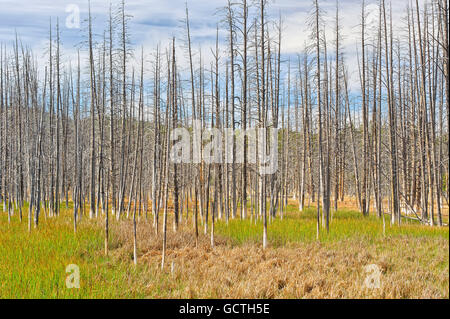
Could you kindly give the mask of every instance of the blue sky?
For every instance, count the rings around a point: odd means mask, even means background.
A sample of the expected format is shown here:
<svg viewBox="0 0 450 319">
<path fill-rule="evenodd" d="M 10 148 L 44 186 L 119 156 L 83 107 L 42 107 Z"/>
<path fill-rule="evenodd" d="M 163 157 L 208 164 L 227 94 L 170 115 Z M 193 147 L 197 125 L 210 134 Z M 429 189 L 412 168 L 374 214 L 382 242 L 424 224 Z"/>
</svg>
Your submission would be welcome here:
<svg viewBox="0 0 450 319">
<path fill-rule="evenodd" d="M 63 53 L 66 59 L 73 59 L 73 55 L 76 51 L 75 45 L 81 42 L 86 32 L 81 29 L 70 29 L 65 26 L 66 17 L 71 13 L 66 12 L 67 6 L 73 4 L 79 7 L 82 21 L 87 18 L 88 6 L 88 0 L 0 0 L 0 42 L 10 44 L 14 39 L 16 30 L 22 42 L 33 49 L 36 56 L 44 56 L 47 43 L 50 16 L 54 22 L 58 16 L 61 26 L 61 34 L 63 46 Z M 126 10 L 132 17 L 130 27 L 132 44 L 137 48 L 143 46 L 146 53 L 152 52 L 158 43 L 167 44 L 174 35 L 181 44 L 185 37 L 182 20 L 185 16 L 185 6 L 186 0 L 126 0 Z M 280 13 L 284 21 L 284 29 L 282 50 L 285 55 L 293 55 L 300 52 L 310 33 L 307 28 L 306 21 L 312 6 L 312 0 L 270 0 L 268 14 L 277 19 Z M 216 11 L 227 4 L 227 0 L 188 0 L 191 25 L 191 32 L 195 48 L 202 47 L 206 57 L 211 56 L 209 48 L 214 47 L 216 23 L 222 18 Z M 339 0 L 342 31 L 344 38 L 343 44 L 353 85 L 357 85 L 357 64 L 356 49 L 359 45 L 360 30 L 359 25 L 360 20 L 361 0 Z M 91 0 L 91 9 L 94 19 L 94 30 L 100 37 L 105 29 L 110 1 L 100 0 Z M 327 13 L 324 18 L 329 24 L 327 32 L 331 41 L 332 36 L 335 7 L 336 0 L 319 0 L 321 6 Z M 395 23 L 400 25 L 408 0 L 396 0 L 392 2 Z M 377 14 L 376 4 L 378 0 L 366 0 L 368 15 Z M 113 5 L 118 4 L 120 0 L 112 0 Z"/>
</svg>

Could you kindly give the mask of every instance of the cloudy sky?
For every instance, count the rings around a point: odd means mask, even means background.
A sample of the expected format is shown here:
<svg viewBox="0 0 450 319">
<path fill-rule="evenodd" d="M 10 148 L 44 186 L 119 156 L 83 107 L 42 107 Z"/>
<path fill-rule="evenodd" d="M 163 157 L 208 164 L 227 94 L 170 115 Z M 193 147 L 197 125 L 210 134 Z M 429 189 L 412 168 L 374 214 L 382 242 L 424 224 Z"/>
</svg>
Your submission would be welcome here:
<svg viewBox="0 0 450 319">
<path fill-rule="evenodd" d="M 58 17 L 61 25 L 61 36 L 65 58 L 70 60 L 76 50 L 76 44 L 80 43 L 86 33 L 83 29 L 83 20 L 87 19 L 88 7 L 88 0 L 0 0 L 0 43 L 11 44 L 17 32 L 22 43 L 32 48 L 36 56 L 44 54 L 47 43 L 50 16 L 54 22 Z M 185 15 L 185 0 L 126 0 L 126 11 L 133 16 L 130 23 L 131 41 L 136 48 L 143 46 L 146 52 L 151 52 L 158 43 L 167 44 L 173 35 L 183 42 L 185 36 L 182 20 Z M 310 33 L 307 27 L 307 21 L 312 5 L 312 0 L 270 0 L 268 13 L 276 20 L 281 13 L 284 23 L 282 50 L 284 55 L 293 55 L 300 52 Z M 226 5 L 226 0 L 187 0 L 190 12 L 191 32 L 195 46 L 207 51 L 214 46 L 216 24 L 222 17 L 219 9 Z M 359 41 L 361 0 L 340 0 L 339 3 L 345 54 L 353 82 L 357 79 L 357 59 L 356 50 Z M 94 18 L 94 31 L 101 37 L 106 26 L 110 0 L 91 0 L 91 11 Z M 324 17 L 329 24 L 327 31 L 332 33 L 336 0 L 319 0 L 321 7 L 326 13 Z M 408 0 L 396 0 L 391 3 L 395 22 L 400 28 Z M 73 11 L 69 11 L 75 6 L 80 9 L 81 29 L 67 27 L 66 21 Z M 369 22 L 377 19 L 377 0 L 366 0 Z M 117 4 L 119 0 L 112 0 L 112 4 Z"/>
</svg>

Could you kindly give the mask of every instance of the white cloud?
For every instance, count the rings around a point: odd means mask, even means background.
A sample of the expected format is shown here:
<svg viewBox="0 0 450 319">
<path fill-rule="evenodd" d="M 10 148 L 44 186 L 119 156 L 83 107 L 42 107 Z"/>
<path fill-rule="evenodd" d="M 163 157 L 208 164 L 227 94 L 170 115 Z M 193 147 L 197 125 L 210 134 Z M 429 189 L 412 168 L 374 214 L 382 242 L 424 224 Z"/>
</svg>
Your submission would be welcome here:
<svg viewBox="0 0 450 319">
<path fill-rule="evenodd" d="M 74 4 L 80 6 L 81 20 L 87 18 L 88 0 L 41 0 L 37 1 L 25 0 L 1 0 L 0 25 L 0 42 L 7 43 L 14 40 L 16 29 L 23 43 L 33 48 L 36 56 L 43 56 L 47 45 L 49 21 L 51 16 L 54 24 L 59 16 L 62 34 L 63 50 L 66 57 L 72 60 L 77 51 L 73 46 L 86 38 L 85 30 L 66 29 L 63 24 L 67 15 L 65 11 L 67 5 Z M 139 57 L 141 45 L 147 54 L 154 52 L 156 46 L 159 42 L 165 47 L 174 35 L 177 39 L 177 44 L 181 46 L 185 39 L 184 26 L 182 21 L 185 17 L 185 0 L 126 0 L 126 11 L 133 16 L 130 23 L 131 39 Z M 282 52 L 288 56 L 301 52 L 310 34 L 306 23 L 313 4 L 313 0 L 276 0 L 269 2 L 269 15 L 276 21 L 280 13 L 284 21 L 284 27 Z M 207 68 L 212 59 L 209 49 L 215 45 L 216 24 L 222 18 L 216 11 L 227 4 L 227 0 L 188 0 L 191 26 L 191 35 L 194 43 L 193 48 L 196 52 L 202 47 L 204 61 Z M 360 17 L 362 0 L 344 0 L 339 2 L 343 41 L 342 45 L 347 59 L 352 86 L 358 86 L 358 67 L 355 49 L 360 47 Z M 98 37 L 102 35 L 108 19 L 109 1 L 99 0 L 91 0 L 91 11 L 94 18 L 94 29 Z M 319 0 L 320 6 L 326 13 L 324 19 L 327 24 L 326 32 L 330 50 L 332 50 L 336 0 Z M 397 0 L 392 2 L 394 28 L 400 28 L 408 0 Z M 377 0 L 366 0 L 369 22 L 378 19 Z M 185 52 L 178 51 L 178 60 L 187 62 Z M 114 0 L 112 5 L 117 6 L 121 1 Z M 422 8 L 425 0 L 420 0 Z"/>
</svg>

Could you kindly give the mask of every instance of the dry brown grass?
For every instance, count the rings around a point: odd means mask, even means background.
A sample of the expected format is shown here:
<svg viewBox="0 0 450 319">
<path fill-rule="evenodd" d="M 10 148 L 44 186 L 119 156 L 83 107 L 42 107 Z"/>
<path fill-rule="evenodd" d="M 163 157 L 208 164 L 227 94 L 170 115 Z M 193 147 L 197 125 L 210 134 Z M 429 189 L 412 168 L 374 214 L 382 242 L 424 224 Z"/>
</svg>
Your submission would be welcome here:
<svg viewBox="0 0 450 319">
<path fill-rule="evenodd" d="M 358 201 L 357 203 L 357 198 L 352 196 L 345 196 L 343 201 L 338 200 L 338 206 L 340 210 L 342 208 L 354 210 L 359 210 Z M 449 206 L 445 203 L 445 199 L 441 205 L 441 211 L 444 222 L 448 222 L 449 218 Z M 384 207 L 389 207 L 389 203 L 388 199 L 384 199 L 382 205 Z M 373 214 L 377 213 L 376 212 L 373 206 L 373 202 L 371 202 L 370 213 Z M 297 205 L 297 201 L 292 199 L 290 199 L 288 204 Z M 437 206 L 435 203 L 434 207 L 435 211 L 435 221 L 437 218 Z"/>
<path fill-rule="evenodd" d="M 233 245 L 225 238 L 216 238 L 216 247 L 211 249 L 208 236 L 203 235 L 202 229 L 198 248 L 196 248 L 192 229 L 183 223 L 177 233 L 172 232 L 172 224 L 168 222 L 167 262 L 164 270 L 160 270 L 161 256 L 161 236 L 156 236 L 151 224 L 141 221 L 138 225 L 138 277 L 130 276 L 130 288 L 140 295 L 159 298 L 449 298 L 449 241 L 443 238 L 413 238 L 405 237 L 378 239 L 370 243 L 356 240 L 348 240 L 331 243 L 297 243 L 281 248 L 269 248 L 264 251 L 257 244 Z M 114 225 L 114 238 L 113 260 L 132 263 L 132 222 L 125 221 Z M 363 284 L 366 277 L 365 265 L 376 264 L 382 271 L 380 289 L 368 289 Z"/>
</svg>

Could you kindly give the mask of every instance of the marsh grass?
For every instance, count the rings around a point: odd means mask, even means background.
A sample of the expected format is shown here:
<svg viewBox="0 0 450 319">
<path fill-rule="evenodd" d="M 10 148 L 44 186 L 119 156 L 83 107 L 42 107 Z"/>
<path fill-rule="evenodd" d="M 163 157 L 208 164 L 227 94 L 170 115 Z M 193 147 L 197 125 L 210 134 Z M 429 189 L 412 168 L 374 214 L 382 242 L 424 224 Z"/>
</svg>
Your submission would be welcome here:
<svg viewBox="0 0 450 319">
<path fill-rule="evenodd" d="M 85 219 L 79 224 L 77 234 L 73 230 L 73 223 L 69 210 L 62 209 L 59 217 L 45 218 L 43 214 L 38 228 L 28 232 L 26 216 L 21 223 L 16 211 L 9 225 L 6 214 L 0 214 L 0 298 L 84 298 L 143 297 L 137 292 L 125 288 L 130 277 L 138 276 L 140 269 L 136 269 L 127 263 L 113 262 L 111 258 L 102 256 L 104 242 L 103 231 L 99 221 Z M 80 269 L 80 289 L 66 287 L 66 279 L 69 275 L 65 268 L 70 264 L 77 264 Z M 118 243 L 113 241 L 112 245 L 117 247 Z M 139 265 L 140 268 L 146 265 Z"/>
<path fill-rule="evenodd" d="M 321 228 L 320 240 L 316 241 L 316 211 L 313 207 L 299 213 L 294 204 L 290 204 L 282 220 L 278 217 L 269 224 L 269 249 L 261 250 L 262 224 L 260 220 L 230 220 L 228 226 L 223 220 L 216 223 L 216 246 L 212 250 L 209 244 L 209 235 L 204 235 L 200 224 L 200 242 L 196 249 L 191 215 L 184 219 L 177 234 L 168 226 L 167 266 L 161 271 L 161 233 L 155 234 L 150 217 L 147 222 L 142 216 L 138 222 L 138 265 L 134 266 L 132 258 L 133 227 L 130 220 L 117 221 L 111 217 L 110 255 L 104 257 L 104 218 L 93 219 L 83 216 L 76 235 L 73 230 L 73 217 L 70 203 L 68 208 L 61 204 L 61 216 L 49 218 L 42 215 L 38 228 L 28 232 L 26 209 L 21 223 L 16 210 L 9 224 L 7 214 L 0 211 L 0 298 L 330 298 L 448 298 L 448 248 L 449 238 L 448 227 L 443 228 L 423 226 L 413 222 L 405 222 L 401 227 L 391 226 L 386 217 L 386 236 L 382 236 L 382 221 L 374 216 L 365 217 L 352 209 L 343 209 L 333 214 L 329 235 Z M 369 291 L 363 288 L 364 266 L 373 262 L 383 268 L 384 284 L 381 290 Z M 66 289 L 66 266 L 74 263 L 80 267 L 80 289 Z M 175 271 L 171 272 L 172 261 Z"/>
<path fill-rule="evenodd" d="M 324 243 L 344 240 L 349 239 L 372 241 L 379 238 L 396 236 L 419 237 L 440 237 L 449 239 L 449 235 L 448 228 L 442 228 L 425 226 L 410 220 L 403 220 L 402 226 L 390 225 L 389 215 L 385 217 L 385 234 L 383 234 L 383 226 L 382 219 L 372 215 L 365 217 L 359 212 L 347 209 L 342 209 L 333 213 L 330 223 L 330 229 L 328 233 L 320 225 L 319 241 Z M 281 220 L 280 215 L 273 219 L 268 219 L 268 238 L 270 243 L 276 247 L 283 246 L 290 243 L 303 242 L 312 242 L 317 241 L 317 214 L 317 209 L 313 207 L 305 209 L 304 212 L 298 213 L 294 205 L 287 206 L 287 212 Z M 228 225 L 223 221 L 219 221 L 216 226 L 216 230 L 218 234 L 228 237 L 236 244 L 242 244 L 247 242 L 258 243 L 262 241 L 263 224 L 261 218 L 252 220 L 248 219 L 244 220 L 235 219 L 229 221 Z"/>
</svg>

